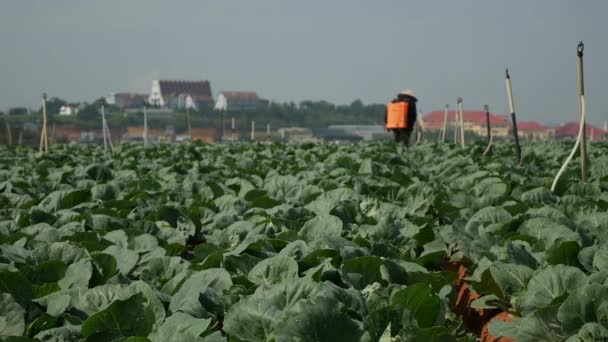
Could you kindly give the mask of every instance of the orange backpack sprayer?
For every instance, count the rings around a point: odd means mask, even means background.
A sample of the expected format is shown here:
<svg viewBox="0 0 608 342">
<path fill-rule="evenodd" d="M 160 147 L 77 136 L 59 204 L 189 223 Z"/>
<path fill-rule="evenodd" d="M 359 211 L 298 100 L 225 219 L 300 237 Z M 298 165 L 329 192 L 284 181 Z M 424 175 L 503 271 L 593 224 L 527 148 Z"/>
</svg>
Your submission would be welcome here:
<svg viewBox="0 0 608 342">
<path fill-rule="evenodd" d="M 408 116 L 409 104 L 405 102 L 397 102 L 395 103 L 391 103 L 387 105 L 387 112 L 386 129 L 399 129 L 408 128 Z"/>
</svg>

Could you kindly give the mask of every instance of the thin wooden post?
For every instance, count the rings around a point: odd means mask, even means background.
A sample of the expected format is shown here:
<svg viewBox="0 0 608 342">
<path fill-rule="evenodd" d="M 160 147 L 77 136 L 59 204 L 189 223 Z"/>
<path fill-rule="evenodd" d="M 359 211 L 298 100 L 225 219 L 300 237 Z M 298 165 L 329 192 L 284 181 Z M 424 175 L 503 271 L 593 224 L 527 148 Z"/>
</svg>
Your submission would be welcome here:
<svg viewBox="0 0 608 342">
<path fill-rule="evenodd" d="M 463 114 L 462 103 L 462 99 L 460 96 L 458 99 L 458 108 L 460 120 L 460 138 L 461 146 L 464 147 L 465 147 L 465 136 L 464 123 Z"/>
<path fill-rule="evenodd" d="M 457 104 L 454 111 L 454 119 L 453 123 L 454 127 L 454 144 L 457 144 L 458 142 L 458 120 L 458 116 L 459 118 L 457 107 L 458 109 L 458 104 Z"/>
<path fill-rule="evenodd" d="M 604 140 L 607 140 L 608 138 L 608 121 L 605 120 L 604 123 Z"/>
<path fill-rule="evenodd" d="M 9 116 L 8 111 L 5 115 L 5 123 L 7 138 L 7 143 L 9 146 L 12 145 L 12 134 L 9 120 Z"/>
<path fill-rule="evenodd" d="M 235 141 L 236 137 L 235 129 L 236 130 L 235 118 L 234 115 L 231 119 L 231 138 L 233 142 Z"/>
<path fill-rule="evenodd" d="M 222 110 L 220 110 L 221 119 L 220 120 L 220 133 L 219 142 L 221 143 L 223 142 L 224 128 L 224 118 L 225 112 L 222 108 Z"/>
<path fill-rule="evenodd" d="M 254 142 L 255 140 L 255 122 L 253 119 L 251 122 L 251 141 Z"/>
<path fill-rule="evenodd" d="M 522 153 L 518 134 L 518 130 L 515 110 L 514 107 L 514 103 L 512 91 L 512 87 L 510 75 L 508 69 L 506 69 L 506 84 L 508 96 L 509 104 L 512 122 L 514 139 L 515 141 L 516 153 L 518 164 L 521 165 L 523 161 L 522 158 Z"/>
<path fill-rule="evenodd" d="M 444 116 L 444 120 L 441 133 L 440 140 L 441 142 L 445 142 L 446 140 L 447 131 L 448 127 L 448 116 L 449 106 L 447 103 L 445 106 Z"/>
<path fill-rule="evenodd" d="M 43 127 L 41 133 L 41 137 L 39 147 L 39 153 L 47 153 L 48 151 L 48 142 L 47 125 L 47 121 L 46 102 L 47 94 L 43 92 L 42 96 L 42 100 L 43 122 Z"/>
<path fill-rule="evenodd" d="M 583 182 L 587 182 L 588 178 L 588 161 L 586 135 L 586 124 L 584 116 L 581 115 L 581 125 L 583 126 L 581 138 L 580 152 L 581 154 L 581 171 L 582 173 L 581 178 Z M 584 97 L 584 84 L 583 59 L 584 45 L 582 40 L 577 47 L 578 81 L 578 85 L 579 105 L 582 109 L 583 104 L 582 104 Z"/>
<path fill-rule="evenodd" d="M 489 105 L 484 105 L 484 109 L 486 113 L 487 136 L 488 144 L 486 149 L 483 154 L 485 156 L 491 152 L 493 140 L 493 137 L 491 129 L 491 123 L 490 118 Z"/>
<path fill-rule="evenodd" d="M 266 138 L 267 142 L 270 142 L 270 124 L 269 122 L 267 123 Z"/>
<path fill-rule="evenodd" d="M 147 146 L 148 144 L 148 127 L 147 122 L 148 124 L 147 115 L 147 106 L 144 104 L 143 112 L 144 116 L 144 122 L 143 137 L 143 142 L 144 146 Z"/>
<path fill-rule="evenodd" d="M 104 106 L 102 103 L 101 107 L 102 123 L 102 131 L 104 148 L 104 152 L 108 153 L 107 152 L 107 140 L 105 126 L 105 117 Z"/>
<path fill-rule="evenodd" d="M 192 141 L 192 134 L 191 119 L 190 114 L 191 116 L 190 109 L 188 109 L 187 112 L 187 122 L 188 134 L 190 138 L 190 141 Z"/>
</svg>

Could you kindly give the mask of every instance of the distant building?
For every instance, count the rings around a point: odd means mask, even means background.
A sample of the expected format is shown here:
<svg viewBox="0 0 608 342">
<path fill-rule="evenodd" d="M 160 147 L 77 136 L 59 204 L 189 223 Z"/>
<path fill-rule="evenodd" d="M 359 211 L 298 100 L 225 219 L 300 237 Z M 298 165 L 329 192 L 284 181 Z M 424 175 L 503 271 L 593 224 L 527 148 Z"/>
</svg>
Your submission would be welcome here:
<svg viewBox="0 0 608 342">
<path fill-rule="evenodd" d="M 65 105 L 60 107 L 59 114 L 61 116 L 66 116 L 77 115 L 79 110 L 79 108 L 75 106 L 74 106 Z"/>
<path fill-rule="evenodd" d="M 463 112 L 463 120 L 465 132 L 471 132 L 484 137 L 487 133 L 486 115 L 485 111 L 472 111 L 468 110 Z M 506 118 L 490 113 L 490 123 L 493 136 L 500 137 L 505 137 L 509 135 L 510 127 L 510 123 Z M 444 111 L 433 111 L 423 116 L 424 126 L 425 130 L 433 131 L 442 129 L 444 122 Z M 460 127 L 460 121 L 456 122 L 456 112 L 452 110 L 453 111 L 448 111 L 448 129 L 453 129 L 454 125 Z"/>
<path fill-rule="evenodd" d="M 391 139 L 391 135 L 387 132 L 384 126 L 380 125 L 329 125 L 328 128 L 329 131 L 342 131 L 352 135 L 360 137 L 365 141 L 378 140 L 386 140 Z"/>
<path fill-rule="evenodd" d="M 246 91 L 223 91 L 219 93 L 217 100 L 215 104 L 215 109 L 220 110 L 234 110 L 238 111 L 243 110 L 254 110 L 258 108 L 261 102 L 261 100 L 258 96 L 256 92 Z"/>
<path fill-rule="evenodd" d="M 170 108 L 175 110 L 194 109 L 196 110 L 202 106 L 213 106 L 213 98 L 209 81 L 181 81 L 153 80 L 151 90 L 148 101 L 152 105 L 164 108 Z"/>
<path fill-rule="evenodd" d="M 148 98 L 148 94 L 142 94 L 126 92 L 120 93 L 113 93 L 105 97 L 106 103 L 116 106 L 120 108 L 142 108 Z"/>
<path fill-rule="evenodd" d="M 314 143 L 319 141 L 317 138 L 313 136 L 312 130 L 308 128 L 296 127 L 291 127 L 289 128 L 278 128 L 277 133 L 281 136 L 282 141 L 294 144 L 297 144 L 313 142 Z"/>
<path fill-rule="evenodd" d="M 338 144 L 360 142 L 364 139 L 360 136 L 346 131 L 342 129 L 335 129 L 329 128 L 325 129 L 324 128 L 320 129 L 314 129 L 314 135 L 326 143 L 336 143 Z"/>
<path fill-rule="evenodd" d="M 534 140 L 546 140 L 555 137 L 555 129 L 545 126 L 535 121 L 523 121 L 517 123 L 519 137 L 523 139 Z"/>
<path fill-rule="evenodd" d="M 555 136 L 558 138 L 576 138 L 579 132 L 580 126 L 579 122 L 569 122 L 561 124 L 555 128 Z M 606 136 L 606 131 L 588 124 L 586 124 L 586 135 L 588 140 L 596 141 L 605 140 Z"/>
</svg>

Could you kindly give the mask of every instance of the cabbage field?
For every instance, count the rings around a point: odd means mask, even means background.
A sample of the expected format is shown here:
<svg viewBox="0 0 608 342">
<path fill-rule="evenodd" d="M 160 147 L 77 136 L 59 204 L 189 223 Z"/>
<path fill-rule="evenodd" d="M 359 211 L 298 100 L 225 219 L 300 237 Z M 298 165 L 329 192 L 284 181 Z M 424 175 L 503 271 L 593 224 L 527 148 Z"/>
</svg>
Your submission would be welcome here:
<svg viewBox="0 0 608 342">
<path fill-rule="evenodd" d="M 524 164 L 517 167 L 512 143 L 496 144 L 492 156 L 482 156 L 485 145 L 472 144 L 464 148 L 447 144 L 424 144 L 405 150 L 390 142 L 347 145 L 313 145 L 251 144 L 121 145 L 111 157 L 99 147 L 83 145 L 55 146 L 43 157 L 30 148 L 0 146 L 0 334 L 5 341 L 371 341 L 495 341 L 594 341 L 608 340 L 608 143 L 597 143 L 589 146 L 590 182 L 580 183 L 580 161 L 574 161 L 552 194 L 549 187 L 573 143 L 524 143 Z"/>
</svg>

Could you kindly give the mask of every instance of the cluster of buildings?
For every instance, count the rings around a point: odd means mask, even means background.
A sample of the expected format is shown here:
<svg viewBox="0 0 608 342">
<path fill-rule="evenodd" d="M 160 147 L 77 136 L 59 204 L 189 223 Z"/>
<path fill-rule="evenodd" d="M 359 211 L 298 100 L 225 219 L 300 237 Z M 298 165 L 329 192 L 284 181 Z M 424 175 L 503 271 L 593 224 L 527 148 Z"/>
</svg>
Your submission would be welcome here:
<svg viewBox="0 0 608 342">
<path fill-rule="evenodd" d="M 578 122 L 567 122 L 553 127 L 545 125 L 535 121 L 518 121 L 517 126 L 520 138 L 528 140 L 544 140 L 577 137 L 580 126 Z M 464 132 L 469 132 L 484 137 L 487 133 L 486 115 L 485 111 L 463 111 Z M 490 112 L 490 120 L 492 135 L 499 138 L 505 138 L 512 135 L 512 123 L 509 115 L 497 115 Z M 444 111 L 434 111 L 422 116 L 422 122 L 425 130 L 432 131 L 439 131 L 443 129 L 445 113 Z M 605 140 L 608 133 L 603 129 L 587 124 L 586 127 L 587 138 L 593 141 Z M 456 121 L 457 116 L 455 111 L 448 111 L 448 130 L 453 131 L 455 127 L 459 127 L 460 123 Z"/>
<path fill-rule="evenodd" d="M 252 91 L 223 91 L 219 92 L 215 100 L 211 88 L 210 82 L 205 80 L 199 81 L 173 80 L 153 80 L 151 86 L 149 94 L 131 93 L 115 93 L 111 94 L 105 98 L 106 103 L 116 106 L 123 109 L 134 109 L 141 108 L 146 105 L 160 109 L 177 111 L 188 110 L 197 110 L 201 108 L 213 108 L 221 110 L 253 110 L 266 101 L 258 96 L 256 92 Z"/>
</svg>

